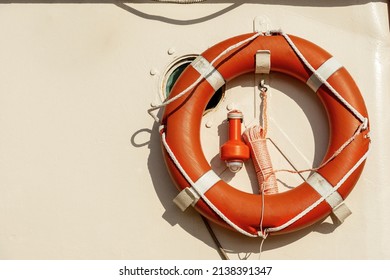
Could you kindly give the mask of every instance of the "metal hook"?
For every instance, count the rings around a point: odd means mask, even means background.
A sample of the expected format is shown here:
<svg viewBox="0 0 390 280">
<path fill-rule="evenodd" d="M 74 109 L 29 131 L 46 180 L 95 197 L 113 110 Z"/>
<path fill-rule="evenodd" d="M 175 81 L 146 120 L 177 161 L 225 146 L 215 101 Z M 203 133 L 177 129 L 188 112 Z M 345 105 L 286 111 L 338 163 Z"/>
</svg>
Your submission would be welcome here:
<svg viewBox="0 0 390 280">
<path fill-rule="evenodd" d="M 259 91 L 260 89 L 261 93 L 263 93 L 267 92 L 268 88 L 268 87 L 265 86 L 265 82 L 264 79 L 262 79 L 259 85 Z"/>
</svg>

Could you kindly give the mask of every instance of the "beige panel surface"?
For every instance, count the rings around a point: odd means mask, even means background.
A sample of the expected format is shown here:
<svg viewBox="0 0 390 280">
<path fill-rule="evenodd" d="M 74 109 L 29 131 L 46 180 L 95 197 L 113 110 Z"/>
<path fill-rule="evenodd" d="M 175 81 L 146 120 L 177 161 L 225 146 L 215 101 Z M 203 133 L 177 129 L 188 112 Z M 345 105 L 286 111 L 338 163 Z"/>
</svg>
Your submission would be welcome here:
<svg viewBox="0 0 390 280">
<path fill-rule="evenodd" d="M 261 1 L 244 2 L 214 1 L 193 5 L 158 4 L 146 1 L 123 3 L 119 1 L 59 1 L 53 4 L 37 1 L 14 1 L 0 3 L 0 259 L 220 259 L 215 246 L 201 219 L 192 208 L 183 213 L 171 202 L 177 193 L 167 172 L 162 158 L 157 124 L 145 113 L 151 104 L 160 102 L 158 89 L 167 66 L 180 55 L 199 53 L 223 39 L 253 31 L 253 19 L 259 16 L 287 32 L 306 38 L 328 50 L 349 70 L 363 93 L 370 115 L 373 147 L 361 179 L 346 201 L 353 214 L 340 227 L 333 227 L 330 217 L 322 223 L 293 234 L 271 237 L 264 242 L 262 259 L 389 259 L 390 213 L 390 199 L 389 178 L 390 152 L 388 145 L 390 134 L 389 103 L 390 46 L 388 8 L 386 2 L 350 1 L 331 1 L 324 5 L 313 1 Z M 275 74 L 265 78 L 270 88 L 271 138 L 275 139 L 298 166 L 318 163 L 326 148 L 327 130 L 326 117 L 320 104 L 307 88 L 290 79 Z M 217 132 L 230 103 L 239 104 L 255 118 L 257 113 L 245 102 L 253 100 L 255 78 L 250 75 L 227 84 L 226 97 L 217 111 L 206 115 L 205 121 L 212 119 L 213 127 L 201 130 L 205 152 L 216 168 L 223 168 L 215 159 L 220 141 Z M 261 240 L 252 239 L 212 226 L 232 259 L 243 258 L 258 259 Z M 247 182 L 250 166 L 230 181 Z M 277 165 L 284 166 L 284 158 L 274 149 L 272 153 Z M 285 177 L 292 185 L 297 178 Z M 242 93 L 246 98 L 241 100 L 234 96 Z M 292 117 L 297 126 L 290 125 Z"/>
</svg>

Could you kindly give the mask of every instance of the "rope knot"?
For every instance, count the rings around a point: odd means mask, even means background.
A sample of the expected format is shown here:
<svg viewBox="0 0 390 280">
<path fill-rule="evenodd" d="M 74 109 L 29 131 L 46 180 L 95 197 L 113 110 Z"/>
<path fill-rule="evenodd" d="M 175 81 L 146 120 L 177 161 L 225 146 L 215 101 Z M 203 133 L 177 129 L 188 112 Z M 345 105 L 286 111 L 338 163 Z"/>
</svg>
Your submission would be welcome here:
<svg viewBox="0 0 390 280">
<path fill-rule="evenodd" d="M 258 232 L 258 237 L 262 237 L 260 238 L 265 239 L 268 237 L 269 233 L 267 229 L 262 230 L 261 228 Z"/>
</svg>

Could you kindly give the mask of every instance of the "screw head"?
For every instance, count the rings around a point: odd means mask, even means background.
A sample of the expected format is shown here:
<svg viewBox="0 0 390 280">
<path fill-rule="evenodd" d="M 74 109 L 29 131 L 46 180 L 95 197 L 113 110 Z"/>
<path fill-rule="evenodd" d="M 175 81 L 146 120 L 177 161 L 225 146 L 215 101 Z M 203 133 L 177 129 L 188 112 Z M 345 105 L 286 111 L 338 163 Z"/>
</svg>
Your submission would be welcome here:
<svg viewBox="0 0 390 280">
<path fill-rule="evenodd" d="M 151 76 L 155 76 L 158 72 L 159 71 L 155 68 L 151 68 L 149 73 L 150 73 Z"/>
</svg>

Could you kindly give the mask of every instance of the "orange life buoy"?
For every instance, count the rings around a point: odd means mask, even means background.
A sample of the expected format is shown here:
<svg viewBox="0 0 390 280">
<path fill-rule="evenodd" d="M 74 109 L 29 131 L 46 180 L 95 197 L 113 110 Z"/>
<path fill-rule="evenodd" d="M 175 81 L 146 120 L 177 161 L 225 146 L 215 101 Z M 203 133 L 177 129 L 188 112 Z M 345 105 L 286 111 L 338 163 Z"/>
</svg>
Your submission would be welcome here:
<svg viewBox="0 0 390 280">
<path fill-rule="evenodd" d="M 190 84 L 197 83 L 180 98 L 167 105 L 162 118 L 165 161 L 169 172 L 178 189 L 185 195 L 192 198 L 191 202 L 195 209 L 209 220 L 229 228 L 233 228 L 249 236 L 260 236 L 263 228 L 271 234 L 287 233 L 306 227 L 324 218 L 347 197 L 355 185 L 363 169 L 370 143 L 367 112 L 363 98 L 355 82 L 345 68 L 338 64 L 330 54 L 313 43 L 298 37 L 277 33 L 270 36 L 261 36 L 251 33 L 231 38 L 219 43 L 205 51 L 191 65 L 186 68 L 173 87 L 170 97 L 171 99 L 187 90 Z M 266 50 L 270 52 L 270 70 L 287 74 L 309 85 L 318 95 L 326 110 L 330 126 L 330 136 L 328 149 L 323 161 L 327 163 L 311 175 L 307 181 L 291 190 L 276 194 L 265 195 L 248 193 L 238 190 L 222 180 L 214 173 L 204 155 L 201 147 L 200 132 L 201 119 L 207 104 L 217 89 L 223 84 L 243 74 L 255 71 L 255 55 L 258 50 Z M 358 112 L 364 119 L 359 119 L 351 110 Z M 340 148 L 344 148 L 336 157 L 331 158 Z M 352 134 L 356 136 L 346 145 Z M 322 74 L 324 80 L 318 79 L 318 74 Z M 313 73 L 308 64 L 317 71 Z M 339 93 L 339 97 L 335 96 L 335 92 Z M 302 56 L 297 55 L 298 49 Z"/>
</svg>

